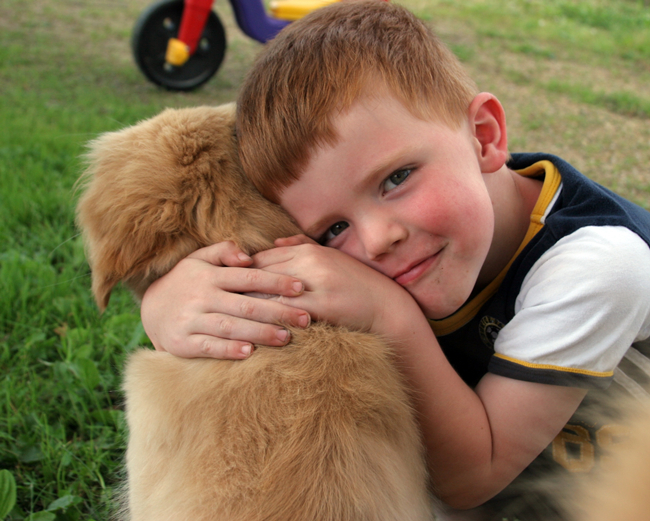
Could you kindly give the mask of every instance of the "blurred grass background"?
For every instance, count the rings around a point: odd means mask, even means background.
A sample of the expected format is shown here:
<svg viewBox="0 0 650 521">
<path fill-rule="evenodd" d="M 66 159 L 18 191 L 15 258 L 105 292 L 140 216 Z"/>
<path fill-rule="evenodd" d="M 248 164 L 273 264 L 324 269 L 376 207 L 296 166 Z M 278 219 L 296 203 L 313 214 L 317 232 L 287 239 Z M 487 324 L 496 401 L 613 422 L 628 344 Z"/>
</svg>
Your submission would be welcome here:
<svg viewBox="0 0 650 521">
<path fill-rule="evenodd" d="M 123 289 L 114 293 L 108 311 L 100 317 L 89 293 L 89 271 L 74 222 L 74 183 L 81 171 L 84 144 L 101 133 L 127 126 L 168 108 L 234 101 L 241 80 L 261 46 L 242 35 L 235 25 L 229 4 L 219 1 L 215 8 L 226 27 L 229 47 L 222 68 L 210 82 L 194 93 L 171 93 L 149 84 L 135 67 L 128 42 L 135 22 L 148 0 L 3 0 L 0 6 L 0 304 L 0 469 L 0 495 L 8 474 L 16 484 L 16 500 L 7 520 L 108 520 L 114 505 L 124 448 L 124 424 L 119 386 L 124 355 L 136 346 L 146 344 L 137 306 Z M 482 88 L 498 95 L 507 110 L 511 151 L 544 151 L 561 155 L 593 178 L 650 210 L 650 7 L 647 0 L 465 0 L 406 0 L 402 3 L 430 22 L 458 55 Z"/>
</svg>

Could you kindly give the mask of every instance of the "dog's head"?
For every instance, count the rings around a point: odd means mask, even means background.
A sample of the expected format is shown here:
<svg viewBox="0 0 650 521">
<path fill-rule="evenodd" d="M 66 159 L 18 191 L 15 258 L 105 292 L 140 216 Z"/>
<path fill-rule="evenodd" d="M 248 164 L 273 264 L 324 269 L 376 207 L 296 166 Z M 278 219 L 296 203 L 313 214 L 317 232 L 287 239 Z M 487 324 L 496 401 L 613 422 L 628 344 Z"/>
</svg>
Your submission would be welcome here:
<svg viewBox="0 0 650 521">
<path fill-rule="evenodd" d="M 82 193 L 77 208 L 77 223 L 82 232 L 92 273 L 92 289 L 100 310 L 106 307 L 113 287 L 122 280 L 139 298 L 153 281 L 167 272 L 180 260 L 196 249 L 225 240 L 232 240 L 250 254 L 271 247 L 274 239 L 300 232 L 285 212 L 262 197 L 244 175 L 240 165 L 234 128 L 235 106 L 231 104 L 218 107 L 201 107 L 189 109 L 167 110 L 155 117 L 120 131 L 107 133 L 90 143 L 87 157 L 88 167 L 78 183 Z"/>
</svg>

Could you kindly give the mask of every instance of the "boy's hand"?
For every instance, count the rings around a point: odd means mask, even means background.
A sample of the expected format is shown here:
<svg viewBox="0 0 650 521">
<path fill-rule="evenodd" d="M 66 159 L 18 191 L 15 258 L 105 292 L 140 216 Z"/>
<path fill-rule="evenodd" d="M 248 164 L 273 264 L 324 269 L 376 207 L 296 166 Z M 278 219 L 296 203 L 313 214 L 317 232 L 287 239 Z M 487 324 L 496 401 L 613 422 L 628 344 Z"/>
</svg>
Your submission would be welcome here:
<svg viewBox="0 0 650 521">
<path fill-rule="evenodd" d="M 313 319 L 348 327 L 357 330 L 375 332 L 391 338 L 394 331 L 388 324 L 401 314 L 406 321 L 415 312 L 422 314 L 418 306 L 409 294 L 402 287 L 382 274 L 347 255 L 335 249 L 322 246 L 305 236 L 302 235 L 276 240 L 276 248 L 258 253 L 254 257 L 254 266 L 267 272 L 291 276 L 303 281 L 306 290 L 297 297 L 279 297 L 279 301 L 308 311 Z M 385 319 L 390 314 L 390 320 Z"/>
<path fill-rule="evenodd" d="M 243 293 L 267 294 L 294 297 L 302 293 L 303 285 L 298 278 L 249 268 L 253 261 L 232 242 L 222 242 L 196 251 L 181 261 L 167 274 L 153 283 L 144 295 L 141 308 L 142 323 L 155 348 L 186 358 L 205 357 L 224 359 L 240 359 L 249 356 L 253 344 L 283 346 L 290 340 L 288 331 L 278 324 L 305 327 L 311 322 L 308 312 L 271 299 L 256 298 Z"/>
</svg>

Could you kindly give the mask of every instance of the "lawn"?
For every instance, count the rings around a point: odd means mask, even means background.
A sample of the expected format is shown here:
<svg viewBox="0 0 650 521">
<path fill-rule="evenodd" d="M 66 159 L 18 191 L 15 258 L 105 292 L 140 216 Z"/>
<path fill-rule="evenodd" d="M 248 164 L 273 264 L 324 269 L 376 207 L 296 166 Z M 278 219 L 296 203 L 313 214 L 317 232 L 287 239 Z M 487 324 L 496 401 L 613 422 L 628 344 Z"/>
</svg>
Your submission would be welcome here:
<svg viewBox="0 0 650 521">
<path fill-rule="evenodd" d="M 225 25 L 229 44 L 225 62 L 216 76 L 200 90 L 190 93 L 170 93 L 147 82 L 133 64 L 128 41 L 137 15 L 149 4 L 146 0 L 2 0 L 0 7 L 0 183 L 0 483 L 0 515 L 12 520 L 107 520 L 115 506 L 125 441 L 119 374 L 127 352 L 148 342 L 140 324 L 138 306 L 124 290 L 115 291 L 107 311 L 100 316 L 89 292 L 90 276 L 74 221 L 75 181 L 82 172 L 84 145 L 102 132 L 118 129 L 160 112 L 163 108 L 215 104 L 234 100 L 241 80 L 261 46 L 243 36 L 236 27 L 228 4 L 219 2 L 216 9 Z M 463 61 L 482 89 L 492 91 L 503 101 L 508 117 L 511 151 L 549 151 L 564 157 L 595 179 L 650 210 L 650 5 L 637 0 L 464 0 L 406 0 L 402 2 L 431 23 Z"/>
</svg>

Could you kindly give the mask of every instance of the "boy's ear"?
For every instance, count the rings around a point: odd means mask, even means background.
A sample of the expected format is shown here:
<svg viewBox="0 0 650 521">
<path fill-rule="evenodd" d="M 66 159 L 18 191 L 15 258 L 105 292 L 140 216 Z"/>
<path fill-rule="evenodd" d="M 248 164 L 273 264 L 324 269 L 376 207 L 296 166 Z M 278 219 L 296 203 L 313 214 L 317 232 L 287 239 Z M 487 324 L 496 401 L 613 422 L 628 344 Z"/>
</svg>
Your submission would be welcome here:
<svg viewBox="0 0 650 521">
<path fill-rule="evenodd" d="M 493 95 L 483 91 L 477 95 L 471 103 L 468 109 L 468 121 L 472 132 L 476 140 L 478 159 L 483 173 L 491 173 L 500 169 L 506 162 L 508 158 L 507 135 L 505 112 L 499 100 Z"/>
</svg>

